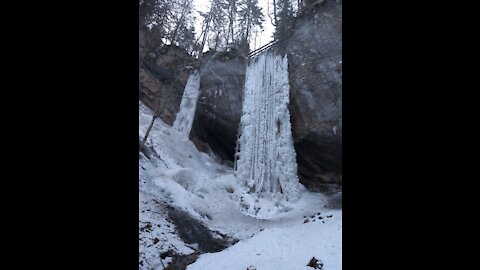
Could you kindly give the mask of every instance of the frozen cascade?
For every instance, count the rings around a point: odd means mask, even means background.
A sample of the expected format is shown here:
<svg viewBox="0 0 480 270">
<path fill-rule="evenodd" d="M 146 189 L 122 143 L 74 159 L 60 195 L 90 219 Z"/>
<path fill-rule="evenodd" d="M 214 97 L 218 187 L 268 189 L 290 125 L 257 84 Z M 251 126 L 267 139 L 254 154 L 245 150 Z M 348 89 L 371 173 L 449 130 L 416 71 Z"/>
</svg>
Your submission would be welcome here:
<svg viewBox="0 0 480 270">
<path fill-rule="evenodd" d="M 291 131 L 290 114 L 288 109 L 289 99 L 288 60 L 286 55 L 282 57 L 274 54 L 273 50 L 269 50 L 249 61 L 246 72 L 243 107 L 240 127 L 241 131 L 239 141 L 236 165 L 235 167 L 237 176 L 244 180 L 251 193 L 257 194 L 261 197 L 281 198 L 288 200 L 295 200 L 304 188 L 298 181 L 296 157 Z M 253 212 L 249 210 L 250 214 L 258 215 L 258 206 Z"/>
<path fill-rule="evenodd" d="M 188 137 L 190 132 L 194 117 L 195 113 L 196 105 L 200 92 L 199 90 L 200 82 L 200 77 L 199 73 L 196 69 L 189 77 L 183 94 L 179 112 L 177 114 L 176 119 L 173 124 L 173 127 L 186 137 Z"/>
</svg>

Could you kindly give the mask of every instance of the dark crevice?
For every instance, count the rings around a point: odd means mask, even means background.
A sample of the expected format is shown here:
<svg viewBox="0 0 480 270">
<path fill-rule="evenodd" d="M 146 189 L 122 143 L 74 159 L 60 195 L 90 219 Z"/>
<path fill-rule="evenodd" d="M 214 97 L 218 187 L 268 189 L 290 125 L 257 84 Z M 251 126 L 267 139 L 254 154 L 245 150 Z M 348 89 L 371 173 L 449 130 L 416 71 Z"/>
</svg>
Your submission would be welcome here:
<svg viewBox="0 0 480 270">
<path fill-rule="evenodd" d="M 170 207 L 166 207 L 168 219 L 173 223 L 180 238 L 187 244 L 198 244 L 198 248 L 194 253 L 187 255 L 182 255 L 172 254 L 172 263 L 170 264 L 168 269 L 185 270 L 188 265 L 195 262 L 201 254 L 217 252 L 221 251 L 239 241 L 217 232 L 215 232 L 223 238 L 217 238 L 213 237 L 212 232 L 204 225 L 199 221 L 195 219 L 185 212 L 176 208 Z"/>
</svg>

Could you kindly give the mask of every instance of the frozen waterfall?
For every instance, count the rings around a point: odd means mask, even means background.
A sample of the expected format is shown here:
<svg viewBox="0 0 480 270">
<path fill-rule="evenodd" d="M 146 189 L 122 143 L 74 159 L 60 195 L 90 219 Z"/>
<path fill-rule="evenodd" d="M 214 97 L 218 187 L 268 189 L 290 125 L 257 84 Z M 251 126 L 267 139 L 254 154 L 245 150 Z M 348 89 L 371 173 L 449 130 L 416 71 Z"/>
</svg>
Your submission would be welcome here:
<svg viewBox="0 0 480 270">
<path fill-rule="evenodd" d="M 194 117 L 195 114 L 196 104 L 200 91 L 199 92 L 200 82 L 200 76 L 198 71 L 196 70 L 189 76 L 182 98 L 179 111 L 173 124 L 173 127 L 186 137 L 188 137 L 190 132 Z"/>
<path fill-rule="evenodd" d="M 249 60 L 246 72 L 244 95 L 238 150 L 235 168 L 237 176 L 245 180 L 250 192 L 260 194 L 283 194 L 284 199 L 296 199 L 303 187 L 298 181 L 297 172 L 296 154 L 293 145 L 290 120 L 290 114 L 288 109 L 289 99 L 288 60 L 286 55 L 282 57 L 275 54 L 271 49 Z"/>
</svg>

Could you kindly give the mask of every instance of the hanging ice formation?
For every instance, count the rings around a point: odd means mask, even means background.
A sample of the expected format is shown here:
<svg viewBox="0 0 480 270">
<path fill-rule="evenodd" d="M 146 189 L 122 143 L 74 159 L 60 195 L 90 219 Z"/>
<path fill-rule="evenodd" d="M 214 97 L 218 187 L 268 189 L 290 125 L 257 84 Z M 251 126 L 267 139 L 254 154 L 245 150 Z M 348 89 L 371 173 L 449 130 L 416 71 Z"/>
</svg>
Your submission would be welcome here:
<svg viewBox="0 0 480 270">
<path fill-rule="evenodd" d="M 274 54 L 271 49 L 248 61 L 246 73 L 243 106 L 240 127 L 241 131 L 237 148 L 235 170 L 238 177 L 245 179 L 250 191 L 258 194 L 273 193 L 283 194 L 287 199 L 292 199 L 298 196 L 303 187 L 298 181 L 296 157 L 291 131 L 290 114 L 288 109 L 289 99 L 288 64 L 287 56 L 282 57 Z"/>
<path fill-rule="evenodd" d="M 173 127 L 186 137 L 188 137 L 190 132 L 194 117 L 195 114 L 196 104 L 199 95 L 200 77 L 199 73 L 196 69 L 189 77 L 187 83 L 185 87 L 180 106 L 180 109 L 173 124 Z"/>
</svg>

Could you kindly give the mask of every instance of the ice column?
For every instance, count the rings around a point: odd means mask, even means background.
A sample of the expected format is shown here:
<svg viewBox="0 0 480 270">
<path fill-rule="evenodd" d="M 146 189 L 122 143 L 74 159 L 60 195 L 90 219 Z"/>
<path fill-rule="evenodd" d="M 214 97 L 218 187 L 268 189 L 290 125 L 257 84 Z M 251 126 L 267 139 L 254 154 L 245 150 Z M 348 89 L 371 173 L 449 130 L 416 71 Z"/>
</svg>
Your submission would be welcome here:
<svg viewBox="0 0 480 270">
<path fill-rule="evenodd" d="M 173 124 L 173 127 L 186 137 L 188 137 L 190 132 L 193 121 L 195 114 L 196 104 L 198 97 L 200 93 L 199 89 L 200 85 L 200 76 L 198 71 L 196 70 L 189 76 L 182 98 L 179 111 Z"/>
<path fill-rule="evenodd" d="M 251 192 L 260 193 L 280 193 L 285 195 L 287 199 L 297 197 L 302 187 L 298 182 L 296 156 L 293 144 L 288 106 L 289 102 L 288 61 L 287 56 L 282 57 L 269 50 L 250 60 L 247 66 L 245 82 L 244 97 L 241 121 L 241 135 L 239 139 L 239 151 L 236 163 L 236 171 L 238 176 L 244 179 Z"/>
</svg>

